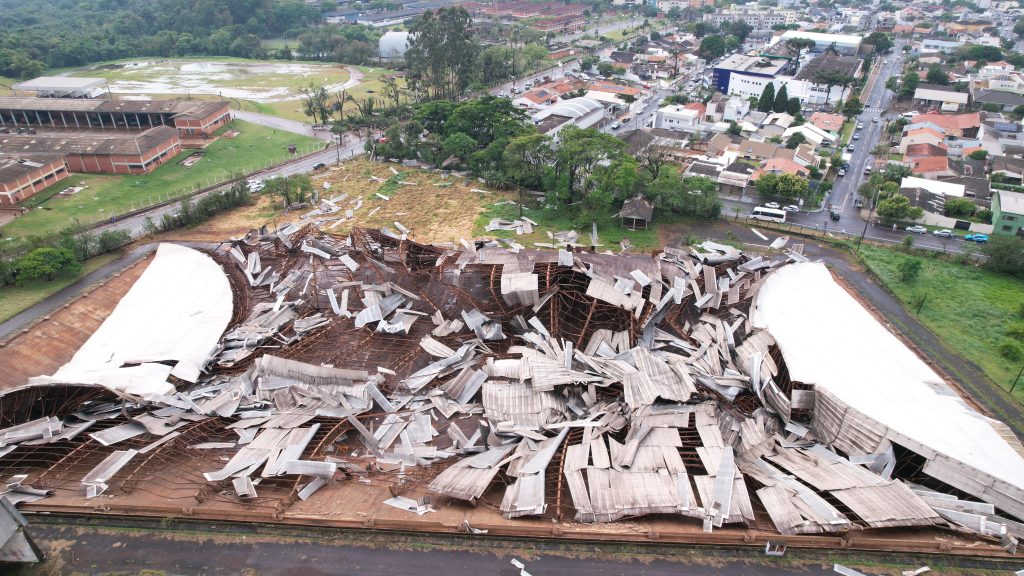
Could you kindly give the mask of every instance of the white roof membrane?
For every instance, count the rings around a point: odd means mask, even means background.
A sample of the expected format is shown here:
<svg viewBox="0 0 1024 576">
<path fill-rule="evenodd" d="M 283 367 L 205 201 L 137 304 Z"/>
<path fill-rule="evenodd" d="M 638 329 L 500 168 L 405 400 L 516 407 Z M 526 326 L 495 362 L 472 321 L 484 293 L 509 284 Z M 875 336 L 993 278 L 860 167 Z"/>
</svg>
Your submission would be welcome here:
<svg viewBox="0 0 1024 576">
<path fill-rule="evenodd" d="M 152 262 L 93 335 L 84 343 L 71 360 L 50 377 L 42 377 L 38 381 L 106 385 L 141 392 L 167 390 L 167 371 L 145 363 L 164 362 L 175 363 L 169 374 L 187 381 L 195 382 L 231 318 L 233 310 L 233 296 L 228 280 L 220 266 L 210 257 L 196 250 L 173 244 L 161 244 Z M 136 368 L 121 368 L 126 364 L 143 364 Z"/>
<path fill-rule="evenodd" d="M 784 357 L 792 380 L 826 389 L 841 402 L 888 428 L 887 437 L 899 443 L 916 442 L 921 447 L 906 447 L 934 451 L 936 459 L 943 455 L 1016 488 L 1024 491 L 1024 460 L 1012 444 L 1002 437 L 993 426 L 994 421 L 971 408 L 913 351 L 889 331 L 836 282 L 823 263 L 798 263 L 781 268 L 768 277 L 758 294 L 752 315 L 754 325 L 768 330 L 777 342 Z"/>
</svg>

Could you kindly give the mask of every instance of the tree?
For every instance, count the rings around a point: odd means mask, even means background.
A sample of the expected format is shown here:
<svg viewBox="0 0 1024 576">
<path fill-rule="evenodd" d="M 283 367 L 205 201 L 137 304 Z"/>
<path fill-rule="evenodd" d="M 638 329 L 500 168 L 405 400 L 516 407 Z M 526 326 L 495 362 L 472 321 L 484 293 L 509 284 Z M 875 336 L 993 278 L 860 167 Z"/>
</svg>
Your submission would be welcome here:
<svg viewBox="0 0 1024 576">
<path fill-rule="evenodd" d="M 41 247 L 33 250 L 16 261 L 16 267 L 18 280 L 31 280 L 45 277 L 48 281 L 53 279 L 57 273 L 64 271 L 76 271 L 80 266 L 79 262 L 71 251 L 65 248 Z"/>
<path fill-rule="evenodd" d="M 798 147 L 802 143 L 806 142 L 806 137 L 803 132 L 795 132 L 786 140 L 785 147 L 789 149 L 794 149 Z"/>
<path fill-rule="evenodd" d="M 447 155 L 456 157 L 463 162 L 467 161 L 472 153 L 476 151 L 479 143 L 470 136 L 462 132 L 455 132 L 447 137 L 443 143 L 443 150 Z"/>
<path fill-rule="evenodd" d="M 775 95 L 772 111 L 780 113 L 786 113 L 789 102 L 789 98 L 787 85 L 784 83 L 778 90 Z"/>
<path fill-rule="evenodd" d="M 303 98 L 303 111 L 306 116 L 310 116 L 315 124 L 328 123 L 330 114 L 328 103 L 330 98 L 325 87 L 311 84 L 309 87 L 302 89 Z"/>
<path fill-rule="evenodd" d="M 836 86 L 841 86 L 845 88 L 851 85 L 855 80 L 854 76 L 835 70 L 818 70 L 814 76 L 814 82 L 818 84 L 822 84 L 826 86 L 826 95 L 825 106 L 827 106 L 831 95 L 831 89 Z"/>
<path fill-rule="evenodd" d="M 647 188 L 647 195 L 654 203 L 657 208 L 678 214 L 688 215 L 708 219 L 716 219 L 721 212 L 721 205 L 717 197 L 717 182 L 705 177 L 691 177 L 682 179 L 675 174 L 666 171 L 653 180 Z"/>
<path fill-rule="evenodd" d="M 707 60 L 718 58 L 725 54 L 727 50 L 725 40 L 721 35 L 713 34 L 714 35 L 705 36 L 702 40 L 699 47 L 699 51 L 703 57 Z"/>
<path fill-rule="evenodd" d="M 637 133 L 640 141 L 634 154 L 639 166 L 647 170 L 652 180 L 657 179 L 663 167 L 667 164 L 669 160 L 659 147 L 655 145 L 655 137 L 647 132 L 639 131 Z"/>
<path fill-rule="evenodd" d="M 730 30 L 733 36 L 735 36 L 739 41 L 739 43 L 743 43 L 753 30 L 753 27 L 744 20 L 736 20 L 731 23 Z"/>
<path fill-rule="evenodd" d="M 852 96 L 844 103 L 843 110 L 843 114 L 849 119 L 858 116 L 863 111 L 864 107 L 858 96 Z"/>
<path fill-rule="evenodd" d="M 931 84 L 944 85 L 950 85 L 949 75 L 943 70 L 939 64 L 932 64 L 927 71 L 925 81 Z"/>
<path fill-rule="evenodd" d="M 475 73 L 479 44 L 474 40 L 470 31 L 471 19 L 467 11 L 461 7 L 444 7 L 435 12 L 428 10 L 421 15 L 410 28 L 409 44 L 405 56 L 408 71 L 406 77 L 409 84 L 420 99 L 456 99 L 464 93 Z"/>
<path fill-rule="evenodd" d="M 803 179 L 791 174 L 786 173 L 780 174 L 768 173 L 759 177 L 756 183 L 756 187 L 758 195 L 763 198 L 769 198 L 789 200 L 794 200 L 808 197 L 809 188 L 807 180 Z"/>
<path fill-rule="evenodd" d="M 985 160 L 988 155 L 988 150 L 976 150 L 969 153 L 969 158 L 975 160 Z"/>
<path fill-rule="evenodd" d="M 795 55 L 799 55 L 804 49 L 810 49 L 816 47 L 816 41 L 806 38 L 791 38 L 786 41 L 786 48 Z"/>
<path fill-rule="evenodd" d="M 1019 38 L 1024 39 L 1024 20 L 1018 20 L 1014 25 L 1012 29 L 1014 33 L 1018 35 Z"/>
<path fill-rule="evenodd" d="M 903 258 L 897 265 L 897 270 L 901 278 L 904 282 L 911 283 L 915 281 L 918 277 L 922 268 L 922 264 L 920 260 L 916 258 Z"/>
<path fill-rule="evenodd" d="M 757 110 L 766 113 L 771 112 L 775 103 L 775 89 L 773 83 L 767 83 L 764 88 L 757 104 Z"/>
<path fill-rule="evenodd" d="M 916 90 L 920 82 L 920 78 L 918 74 L 911 70 L 904 74 L 900 87 L 899 98 L 902 99 L 912 96 Z"/>
<path fill-rule="evenodd" d="M 510 139 L 503 152 L 503 160 L 506 171 L 518 185 L 533 189 L 541 189 L 545 175 L 550 171 L 550 165 L 554 160 L 554 152 L 550 138 L 540 133 L 530 133 Z"/>
<path fill-rule="evenodd" d="M 949 198 L 944 201 L 943 211 L 946 216 L 955 217 L 969 217 L 976 211 L 976 206 L 973 201 L 967 198 Z"/>
<path fill-rule="evenodd" d="M 602 61 L 597 64 L 597 68 L 600 75 L 603 76 L 609 77 L 617 75 L 620 73 L 620 69 L 612 64 L 611 62 Z"/>
<path fill-rule="evenodd" d="M 673 22 L 677 22 L 682 19 L 682 10 L 678 6 L 674 6 L 670 8 L 666 14 L 666 17 Z"/>
<path fill-rule="evenodd" d="M 798 97 L 790 97 L 787 102 L 786 108 L 785 112 L 795 117 L 800 114 L 802 106 L 800 101 Z"/>
<path fill-rule="evenodd" d="M 879 54 L 887 52 L 892 49 L 894 44 L 891 38 L 888 34 L 881 32 L 873 32 L 864 39 L 864 43 L 874 46 L 874 53 Z"/>
<path fill-rule="evenodd" d="M 583 200 L 585 196 L 592 191 L 595 168 L 599 163 L 610 161 L 621 155 L 626 147 L 624 142 L 612 136 L 593 129 L 583 129 L 573 126 L 568 126 L 560 131 L 555 167 L 557 180 L 561 183 L 564 199 L 571 203 Z"/>
<path fill-rule="evenodd" d="M 1024 277 L 1024 239 L 1012 236 L 993 235 L 983 249 L 988 258 L 984 265 L 987 269 L 1020 277 Z"/>
<path fill-rule="evenodd" d="M 909 198 L 900 194 L 896 194 L 880 200 L 877 205 L 876 211 L 881 218 L 891 221 L 914 220 L 921 217 L 924 211 L 920 208 L 911 207 Z"/>
<path fill-rule="evenodd" d="M 727 129 L 727 133 L 733 135 L 742 135 L 742 129 L 740 125 L 734 121 L 729 121 L 729 126 Z"/>
</svg>

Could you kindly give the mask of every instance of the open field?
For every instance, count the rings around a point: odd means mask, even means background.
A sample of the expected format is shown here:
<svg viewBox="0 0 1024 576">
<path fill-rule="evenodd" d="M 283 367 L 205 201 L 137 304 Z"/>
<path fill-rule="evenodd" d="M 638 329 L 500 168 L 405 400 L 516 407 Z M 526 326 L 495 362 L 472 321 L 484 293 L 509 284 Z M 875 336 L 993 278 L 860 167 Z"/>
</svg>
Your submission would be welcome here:
<svg viewBox="0 0 1024 576">
<path fill-rule="evenodd" d="M 946 343 L 948 347 L 979 366 L 992 380 L 1005 389 L 1009 389 L 1022 365 L 1020 361 L 1012 362 L 999 355 L 999 345 L 1011 339 L 1024 349 L 1020 334 L 1016 340 L 1008 334 L 1012 327 L 1024 328 L 1021 307 L 1024 302 L 1024 280 L 970 266 L 933 258 L 922 258 L 864 244 L 859 251 L 866 265 L 912 313 L 921 307 L 918 318 Z M 917 258 L 923 265 L 916 281 L 906 282 L 902 280 L 897 268 L 900 262 Z M 1013 395 L 1024 402 L 1024 385 L 1018 385 Z"/>
<path fill-rule="evenodd" d="M 507 237 L 533 249 L 533 242 L 550 243 L 547 233 L 575 229 L 580 235 L 580 243 L 590 245 L 590 225 L 574 227 L 573 217 L 565 211 L 530 207 L 523 214 L 538 223 L 533 234 L 517 235 L 511 231 L 486 231 L 485 227 L 492 218 L 518 219 L 518 207 L 504 202 L 517 200 L 513 192 L 494 191 L 480 182 L 453 175 L 445 179 L 437 172 L 359 159 L 312 178 L 322 196 L 349 195 L 338 205 L 344 210 L 352 208 L 356 198 L 363 198 L 362 207 L 354 212 L 353 217 L 336 225 L 324 224 L 327 231 L 343 233 L 356 226 L 371 228 L 388 227 L 396 231 L 395 221 L 410 230 L 410 238 L 426 243 L 457 242 L 461 239 Z M 241 208 L 217 217 L 193 229 L 168 233 L 167 238 L 201 241 L 218 241 L 226 237 L 242 234 L 253 228 L 297 219 L 300 213 L 283 214 L 277 198 L 261 198 L 252 206 Z M 604 249 L 619 251 L 619 241 L 627 237 L 637 251 L 648 251 L 661 245 L 656 224 L 649 230 L 631 231 L 620 227 L 617 220 L 609 217 L 598 223 L 599 237 Z M 323 182 L 330 182 L 330 191 L 323 192 Z M 391 199 L 383 201 L 376 192 Z M 398 176 L 392 174 L 390 167 L 399 172 Z M 416 183 L 405 186 L 400 181 Z M 371 176 L 379 178 L 381 182 L 371 180 Z M 472 189 L 487 190 L 485 194 Z"/>
<path fill-rule="evenodd" d="M 288 159 L 287 145 L 293 144 L 308 150 L 319 143 L 313 138 L 282 132 L 236 120 L 221 130 L 236 130 L 240 133 L 234 138 L 221 138 L 206 147 L 204 159 L 189 168 L 177 163 L 196 150 L 188 150 L 147 175 L 86 175 L 76 174 L 40 193 L 44 197 L 51 196 L 56 192 L 72 185 L 86 185 L 86 189 L 71 197 L 53 196 L 36 209 L 4 226 L 2 230 L 6 236 L 42 235 L 55 232 L 77 221 L 84 225 L 142 206 L 226 179 L 232 173 L 249 171 Z"/>
<path fill-rule="evenodd" d="M 20 312 L 38 303 L 76 281 L 83 276 L 120 257 L 119 253 L 108 253 L 93 258 L 83 263 L 81 270 L 75 274 L 64 273 L 57 275 L 51 282 L 44 279 L 29 281 L 9 286 L 0 287 L 0 322 L 5 321 Z"/>
<path fill-rule="evenodd" d="M 224 97 L 269 102 L 301 98 L 300 90 L 311 84 L 323 85 L 336 92 L 349 78 L 349 72 L 341 65 L 290 61 L 263 61 L 232 58 L 203 58 L 199 59 L 134 59 L 98 64 L 74 73 L 82 76 L 104 78 L 109 82 L 111 92 L 117 95 L 143 95 L 160 94 L 180 97 L 192 94 L 209 94 Z"/>
<path fill-rule="evenodd" d="M 236 99 L 239 109 L 262 113 L 304 122 L 311 122 L 311 118 L 304 113 L 302 99 L 291 99 L 268 102 Z M 346 94 L 359 102 L 369 97 L 373 97 L 379 101 L 383 84 L 382 79 L 389 71 L 385 68 L 357 66 L 356 68 L 363 73 L 363 78 L 358 84 L 346 90 Z M 357 108 L 352 102 L 345 105 L 346 116 L 357 113 Z M 332 97 L 341 92 L 332 90 Z"/>
</svg>

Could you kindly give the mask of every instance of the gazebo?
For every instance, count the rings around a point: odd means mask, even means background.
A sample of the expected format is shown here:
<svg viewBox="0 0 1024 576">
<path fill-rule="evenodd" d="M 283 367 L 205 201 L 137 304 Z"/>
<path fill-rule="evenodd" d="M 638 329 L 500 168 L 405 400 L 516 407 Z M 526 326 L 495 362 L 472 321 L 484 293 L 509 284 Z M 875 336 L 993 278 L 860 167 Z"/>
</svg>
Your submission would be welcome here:
<svg viewBox="0 0 1024 576">
<path fill-rule="evenodd" d="M 654 207 L 652 203 L 641 196 L 638 195 L 625 201 L 621 209 L 615 216 L 620 218 L 622 225 L 630 229 L 634 230 L 640 227 L 646 229 L 650 220 L 652 219 Z"/>
</svg>

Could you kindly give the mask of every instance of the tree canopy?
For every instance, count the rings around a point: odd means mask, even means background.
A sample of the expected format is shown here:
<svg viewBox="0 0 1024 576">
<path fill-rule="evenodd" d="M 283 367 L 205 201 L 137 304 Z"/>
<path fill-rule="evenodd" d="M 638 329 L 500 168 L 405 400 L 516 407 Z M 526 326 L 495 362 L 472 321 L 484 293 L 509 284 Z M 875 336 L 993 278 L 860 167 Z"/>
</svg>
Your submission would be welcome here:
<svg viewBox="0 0 1024 576">
<path fill-rule="evenodd" d="M 471 18 L 463 7 L 444 7 L 435 12 L 429 10 L 423 13 L 410 28 L 410 39 L 405 57 L 408 68 L 406 78 L 409 85 L 420 99 L 455 99 L 464 94 L 475 74 L 479 47 L 470 30 Z"/>
<path fill-rule="evenodd" d="M 765 86 L 759 99 L 757 105 L 757 110 L 763 112 L 772 112 L 773 108 L 775 105 L 775 91 L 774 84 L 769 82 Z"/>
<path fill-rule="evenodd" d="M 0 0 L 0 12 L 3 16 L 3 25 L 0 29 L 0 75 L 19 77 L 35 76 L 48 68 L 77 66 L 105 60 L 139 56 L 223 55 L 227 56 L 260 57 L 264 55 L 260 39 L 300 33 L 321 20 L 320 11 L 298 0 L 122 0 L 115 2 L 79 2 L 40 0 Z"/>
</svg>

